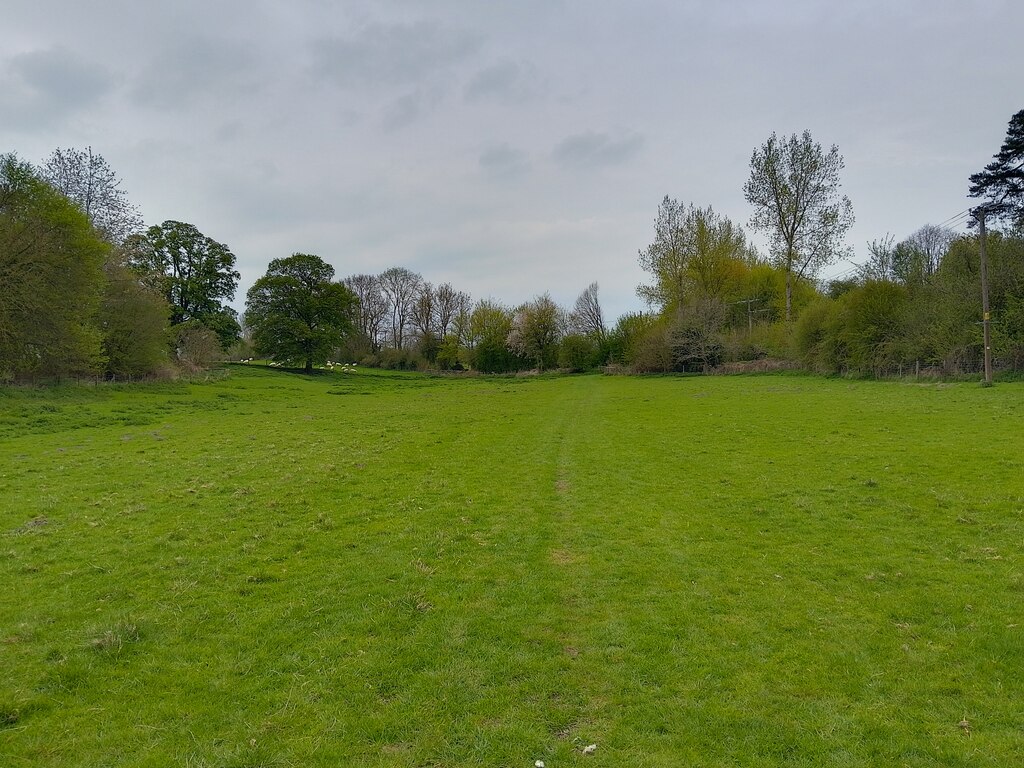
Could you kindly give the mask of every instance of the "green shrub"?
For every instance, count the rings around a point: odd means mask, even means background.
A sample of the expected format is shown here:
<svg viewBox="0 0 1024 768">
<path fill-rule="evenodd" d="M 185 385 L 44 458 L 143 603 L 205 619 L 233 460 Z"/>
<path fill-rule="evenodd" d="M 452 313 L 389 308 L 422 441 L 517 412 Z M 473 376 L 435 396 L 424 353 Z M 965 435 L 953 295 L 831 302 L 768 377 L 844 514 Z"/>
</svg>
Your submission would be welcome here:
<svg viewBox="0 0 1024 768">
<path fill-rule="evenodd" d="M 793 356 L 810 371 L 827 372 L 831 369 L 827 354 L 828 344 L 827 337 L 836 304 L 834 300 L 824 298 L 812 304 L 802 312 L 795 324 L 793 335 Z"/>
<path fill-rule="evenodd" d="M 170 307 L 162 296 L 142 285 L 136 276 L 115 260 L 110 260 L 104 267 L 106 279 L 99 315 L 106 376 L 113 378 L 134 377 L 152 375 L 168 364 L 167 332 Z"/>
<path fill-rule="evenodd" d="M 559 349 L 558 363 L 560 367 L 576 372 L 580 372 L 597 368 L 602 362 L 600 358 L 601 352 L 600 346 L 594 337 L 580 334 L 569 334 L 562 339 Z"/>
<path fill-rule="evenodd" d="M 726 306 L 719 300 L 711 298 L 700 298 L 680 307 L 675 314 L 668 331 L 668 341 L 672 351 L 672 370 L 695 372 L 706 372 L 723 362 L 725 348 L 722 340 L 721 331 L 725 323 L 727 312 Z"/>
<path fill-rule="evenodd" d="M 883 373 L 895 371 L 904 360 L 904 316 L 907 303 L 907 291 L 905 287 L 888 281 L 869 281 L 861 287 L 844 295 L 841 300 L 845 307 L 843 327 L 840 332 L 845 348 L 844 368 L 863 373 Z"/>
<path fill-rule="evenodd" d="M 629 366 L 632 371 L 639 373 L 654 373 L 667 372 L 673 370 L 674 360 L 673 352 L 669 337 L 668 329 L 665 323 L 660 322 L 650 327 L 643 335 L 631 341 L 631 350 Z"/>
<path fill-rule="evenodd" d="M 405 370 L 410 371 L 427 369 L 427 363 L 417 350 L 406 348 L 401 349 L 383 348 L 377 355 L 379 367 L 388 370 Z"/>
<path fill-rule="evenodd" d="M 187 371 L 195 371 L 209 368 L 215 362 L 223 357 L 220 341 L 216 333 L 197 320 L 192 320 L 172 327 L 170 331 L 172 334 L 176 360 L 181 367 Z"/>
<path fill-rule="evenodd" d="M 657 322 L 657 316 L 645 313 L 632 313 L 621 316 L 615 327 L 608 336 L 606 343 L 606 360 L 614 364 L 626 366 L 632 366 L 641 345 L 646 345 L 645 338 L 654 327 Z"/>
</svg>

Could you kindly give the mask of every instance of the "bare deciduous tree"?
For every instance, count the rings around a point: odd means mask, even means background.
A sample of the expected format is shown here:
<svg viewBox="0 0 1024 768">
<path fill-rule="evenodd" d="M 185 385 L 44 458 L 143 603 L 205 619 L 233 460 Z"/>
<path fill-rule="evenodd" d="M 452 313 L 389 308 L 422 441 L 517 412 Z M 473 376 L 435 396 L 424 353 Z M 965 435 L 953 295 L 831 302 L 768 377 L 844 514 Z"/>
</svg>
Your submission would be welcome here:
<svg viewBox="0 0 1024 768">
<path fill-rule="evenodd" d="M 574 331 L 581 334 L 594 336 L 600 340 L 605 339 L 607 331 L 598 295 L 598 283 L 593 282 L 581 293 L 575 302 L 574 309 L 570 316 L 570 322 Z"/>
<path fill-rule="evenodd" d="M 344 279 L 344 284 L 356 295 L 358 302 L 356 325 L 359 330 L 366 338 L 372 351 L 377 352 L 381 345 L 382 324 L 388 311 L 388 303 L 383 294 L 379 279 L 376 275 L 364 274 L 357 274 Z"/>
<path fill-rule="evenodd" d="M 461 291 L 456 293 L 455 310 L 449 331 L 457 340 L 459 344 L 471 349 L 474 343 L 472 329 L 473 304 L 469 294 Z"/>
<path fill-rule="evenodd" d="M 406 268 L 394 267 L 382 273 L 379 277 L 381 288 L 387 302 L 387 318 L 389 322 L 389 342 L 396 349 L 403 348 L 408 330 L 414 302 L 422 283 L 422 276 Z"/>
<path fill-rule="evenodd" d="M 88 147 L 84 150 L 57 148 L 39 170 L 41 177 L 80 208 L 103 238 L 114 244 L 120 244 L 130 235 L 141 231 L 143 222 L 140 212 L 128 199 L 120 180 L 101 155 Z"/>
<path fill-rule="evenodd" d="M 869 260 L 857 269 L 860 280 L 880 280 L 901 283 L 910 287 L 922 285 L 932 279 L 955 237 L 950 230 L 932 225 L 925 225 L 905 240 L 896 244 L 892 235 L 888 234 L 880 240 L 871 241 L 868 245 Z"/>
<path fill-rule="evenodd" d="M 468 316 L 471 304 L 470 296 L 466 293 L 455 290 L 451 284 L 447 282 L 438 286 L 435 293 L 437 312 L 438 331 L 442 337 L 448 335 L 453 329 L 453 325 L 461 310 Z"/>
<path fill-rule="evenodd" d="M 700 296 L 679 309 L 668 331 L 668 341 L 671 348 L 675 365 L 682 370 L 700 371 L 706 373 L 713 367 L 721 362 L 725 351 L 719 334 L 727 319 L 727 308 L 720 300 L 711 296 Z"/>
<path fill-rule="evenodd" d="M 942 259 L 948 251 L 954 237 L 954 233 L 948 229 L 934 225 L 929 224 L 922 227 L 912 234 L 905 242 L 921 255 L 921 266 L 925 277 L 932 277 L 937 270 Z"/>
<path fill-rule="evenodd" d="M 437 316 L 438 312 L 436 291 L 433 285 L 428 281 L 422 282 L 418 291 L 412 302 L 411 313 L 412 326 L 422 340 L 429 337 L 437 338 Z"/>
<path fill-rule="evenodd" d="M 895 240 L 893 235 L 887 233 L 882 239 L 872 241 L 868 244 L 869 260 L 857 268 L 857 273 L 859 278 L 864 281 L 874 280 L 881 281 L 896 281 L 898 272 Z"/>
</svg>

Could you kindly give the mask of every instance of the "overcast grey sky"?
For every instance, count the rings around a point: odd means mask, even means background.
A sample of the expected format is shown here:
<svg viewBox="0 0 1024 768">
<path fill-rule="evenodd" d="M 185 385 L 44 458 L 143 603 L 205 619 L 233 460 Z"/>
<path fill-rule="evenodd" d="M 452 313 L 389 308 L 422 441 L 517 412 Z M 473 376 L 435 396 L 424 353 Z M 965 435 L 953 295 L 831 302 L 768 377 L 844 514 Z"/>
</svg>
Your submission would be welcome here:
<svg viewBox="0 0 1024 768">
<path fill-rule="evenodd" d="M 751 213 L 741 194 L 751 153 L 773 130 L 783 135 L 808 129 L 822 145 L 838 144 L 847 164 L 842 179 L 857 219 L 848 241 L 862 261 L 866 242 L 890 232 L 901 238 L 926 223 L 938 223 L 966 209 L 967 175 L 980 169 L 1000 147 L 1011 114 L 1024 107 L 1024 3 L 1019 0 L 673 0 L 669 2 L 402 0 L 180 0 L 170 3 L 135 0 L 5 0 L 0 27 L 0 149 L 39 163 L 56 147 L 92 147 L 107 159 L 150 225 L 171 218 L 190 222 L 235 252 L 242 279 L 235 307 L 272 259 L 298 251 L 318 254 L 334 265 L 339 277 L 405 265 L 430 280 L 515 304 L 546 290 L 565 305 L 596 279 L 609 317 L 642 308 L 634 288 L 645 279 L 635 256 L 651 241 L 658 203 L 665 195 L 714 209 L 745 225 Z"/>
</svg>

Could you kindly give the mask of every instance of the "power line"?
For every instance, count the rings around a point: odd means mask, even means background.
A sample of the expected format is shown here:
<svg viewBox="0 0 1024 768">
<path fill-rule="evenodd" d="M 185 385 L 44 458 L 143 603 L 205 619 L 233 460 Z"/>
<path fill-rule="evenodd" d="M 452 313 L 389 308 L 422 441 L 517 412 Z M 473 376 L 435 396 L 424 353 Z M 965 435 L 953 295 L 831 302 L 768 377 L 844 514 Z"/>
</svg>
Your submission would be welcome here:
<svg viewBox="0 0 1024 768">
<path fill-rule="evenodd" d="M 968 208 L 950 217 L 946 220 L 935 226 L 941 227 L 946 226 L 955 226 L 951 223 L 962 217 L 970 217 L 971 210 L 972 209 Z"/>
<path fill-rule="evenodd" d="M 840 280 L 854 275 L 858 273 L 861 269 L 861 265 L 854 264 L 854 265 L 839 273 L 830 278 L 832 280 Z"/>
<path fill-rule="evenodd" d="M 970 208 L 967 212 L 962 212 L 938 225 L 939 228 L 954 230 L 961 228 L 969 222 L 972 217 Z"/>
</svg>

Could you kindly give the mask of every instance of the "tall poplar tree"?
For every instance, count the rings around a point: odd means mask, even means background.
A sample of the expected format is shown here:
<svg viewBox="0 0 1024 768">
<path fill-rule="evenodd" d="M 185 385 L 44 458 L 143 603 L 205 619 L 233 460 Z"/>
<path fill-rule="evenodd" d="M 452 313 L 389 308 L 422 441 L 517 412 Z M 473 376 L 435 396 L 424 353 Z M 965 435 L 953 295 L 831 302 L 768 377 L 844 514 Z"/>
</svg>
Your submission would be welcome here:
<svg viewBox="0 0 1024 768">
<path fill-rule="evenodd" d="M 826 153 L 806 129 L 801 136 L 779 137 L 773 132 L 764 145 L 754 151 L 750 163 L 750 176 L 744 187 L 745 198 L 755 208 L 749 224 L 771 237 L 773 256 L 786 275 L 786 320 L 791 319 L 794 278 L 814 277 L 821 268 L 837 260 L 844 250 L 843 239 L 854 220 L 851 201 L 841 193 L 839 174 L 845 163 L 835 144 Z"/>
</svg>

